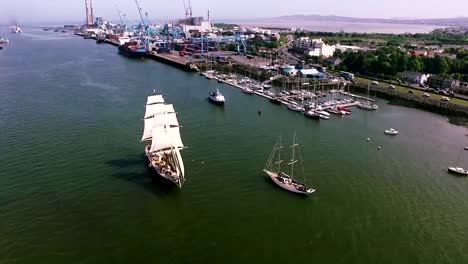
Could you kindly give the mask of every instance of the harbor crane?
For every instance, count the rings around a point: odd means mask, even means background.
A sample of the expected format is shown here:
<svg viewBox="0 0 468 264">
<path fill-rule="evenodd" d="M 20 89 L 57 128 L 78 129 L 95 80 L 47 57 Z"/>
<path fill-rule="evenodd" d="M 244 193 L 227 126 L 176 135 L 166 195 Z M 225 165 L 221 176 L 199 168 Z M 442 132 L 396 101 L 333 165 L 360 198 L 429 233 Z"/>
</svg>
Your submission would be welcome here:
<svg viewBox="0 0 468 264">
<path fill-rule="evenodd" d="M 185 14 L 185 19 L 193 18 L 192 17 L 192 9 L 191 2 L 192 1 L 188 0 L 188 7 L 186 1 L 184 0 L 182 0 L 183 2 Z"/>
<path fill-rule="evenodd" d="M 115 6 L 119 16 L 121 24 L 125 30 L 126 26 L 126 25 L 124 21 L 122 16 L 122 12 L 120 10 L 117 6 L 117 5 Z M 125 14 L 124 15 L 125 17 Z"/>
</svg>

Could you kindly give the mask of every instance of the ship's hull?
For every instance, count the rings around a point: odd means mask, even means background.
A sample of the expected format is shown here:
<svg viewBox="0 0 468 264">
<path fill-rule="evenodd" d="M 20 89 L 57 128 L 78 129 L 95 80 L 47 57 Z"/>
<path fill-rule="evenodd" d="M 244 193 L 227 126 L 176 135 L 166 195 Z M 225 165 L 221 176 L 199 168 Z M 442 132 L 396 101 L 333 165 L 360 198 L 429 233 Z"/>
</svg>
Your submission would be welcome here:
<svg viewBox="0 0 468 264">
<path fill-rule="evenodd" d="M 286 190 L 294 193 L 299 194 L 307 195 L 312 193 L 316 191 L 315 190 L 311 188 L 306 188 L 302 190 L 301 190 L 297 188 L 292 184 L 301 184 L 292 180 L 292 182 L 288 184 L 281 181 L 279 177 L 278 178 L 278 173 L 269 171 L 268 170 L 264 170 L 264 171 L 271 180 L 277 185 L 282 188 Z"/>
<path fill-rule="evenodd" d="M 270 102 L 277 105 L 281 105 L 282 103 L 279 99 L 273 98 L 272 99 L 271 97 Z"/>
<path fill-rule="evenodd" d="M 146 51 L 143 49 L 131 50 L 123 46 L 119 46 L 118 49 L 120 54 L 121 54 L 129 58 L 142 59 L 146 57 Z"/>
<path fill-rule="evenodd" d="M 152 146 L 147 146 L 145 149 L 145 154 L 148 162 L 148 166 L 151 170 L 155 172 L 156 175 L 174 184 L 180 188 L 181 188 L 184 182 L 183 178 L 178 175 L 171 175 L 166 172 L 164 167 L 159 164 L 156 159 L 157 159 L 157 155 L 154 154 L 149 151 L 151 147 Z"/>
<path fill-rule="evenodd" d="M 320 120 L 320 114 L 316 113 L 305 112 L 304 115 L 309 118 L 312 119 L 316 120 Z"/>
<path fill-rule="evenodd" d="M 224 105 L 225 101 L 217 100 L 217 99 L 210 96 L 208 98 L 210 102 L 214 103 L 212 104 L 220 105 Z"/>
<path fill-rule="evenodd" d="M 451 168 L 448 168 L 448 171 L 449 173 L 461 176 L 468 176 L 468 172 L 464 171 L 460 171 L 453 167 L 449 167 Z"/>
</svg>

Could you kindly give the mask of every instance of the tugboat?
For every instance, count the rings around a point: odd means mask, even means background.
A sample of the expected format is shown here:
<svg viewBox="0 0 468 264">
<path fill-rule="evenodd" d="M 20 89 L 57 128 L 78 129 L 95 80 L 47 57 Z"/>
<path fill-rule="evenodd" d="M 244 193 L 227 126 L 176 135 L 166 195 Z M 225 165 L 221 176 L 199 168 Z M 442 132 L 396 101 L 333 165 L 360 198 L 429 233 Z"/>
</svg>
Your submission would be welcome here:
<svg viewBox="0 0 468 264">
<path fill-rule="evenodd" d="M 290 170 L 289 175 L 284 172 L 281 168 L 281 164 L 283 161 L 281 158 L 281 152 L 282 148 L 281 141 L 281 137 L 279 137 L 270 155 L 265 167 L 263 171 L 264 171 L 269 178 L 277 185 L 282 188 L 288 191 L 299 194 L 307 195 L 312 193 L 316 191 L 316 190 L 308 186 L 305 182 L 305 176 L 304 178 L 304 182 L 301 182 L 294 178 L 294 167 L 296 163 L 300 162 L 302 165 L 302 159 L 300 154 L 299 145 L 297 142 L 296 134 L 295 133 L 293 139 L 293 143 L 291 146 L 292 153 L 290 161 L 287 165 L 290 166 Z M 296 159 L 296 155 L 298 155 L 300 159 Z M 276 163 L 274 160 L 277 159 Z"/>
<path fill-rule="evenodd" d="M 146 57 L 146 49 L 140 46 L 138 42 L 134 41 L 130 41 L 128 42 L 127 42 L 122 45 L 118 46 L 119 53 L 127 57 L 131 58 L 142 59 Z"/>
<path fill-rule="evenodd" d="M 222 105 L 225 103 L 225 97 L 220 93 L 218 89 L 217 88 L 216 92 L 210 92 L 209 95 L 208 99 L 215 104 Z"/>
</svg>

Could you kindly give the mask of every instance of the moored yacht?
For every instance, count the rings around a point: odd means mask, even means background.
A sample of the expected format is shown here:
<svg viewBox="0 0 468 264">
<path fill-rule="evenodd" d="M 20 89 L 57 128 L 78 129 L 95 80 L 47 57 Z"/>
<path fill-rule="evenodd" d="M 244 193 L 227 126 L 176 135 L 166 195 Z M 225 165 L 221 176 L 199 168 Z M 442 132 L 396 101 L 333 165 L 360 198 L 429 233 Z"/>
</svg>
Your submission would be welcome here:
<svg viewBox="0 0 468 264">
<path fill-rule="evenodd" d="M 243 93 L 252 95 L 254 94 L 254 90 L 249 87 L 250 86 L 244 86 L 246 87 L 242 88 L 242 91 Z"/>
<path fill-rule="evenodd" d="M 304 114 L 306 117 L 317 120 L 320 120 L 321 115 L 315 111 L 313 110 L 307 110 L 309 111 L 305 111 Z"/>
<path fill-rule="evenodd" d="M 300 106 L 298 103 L 294 102 L 288 104 L 288 109 L 289 109 L 296 112 L 304 112 L 304 107 Z"/>
</svg>

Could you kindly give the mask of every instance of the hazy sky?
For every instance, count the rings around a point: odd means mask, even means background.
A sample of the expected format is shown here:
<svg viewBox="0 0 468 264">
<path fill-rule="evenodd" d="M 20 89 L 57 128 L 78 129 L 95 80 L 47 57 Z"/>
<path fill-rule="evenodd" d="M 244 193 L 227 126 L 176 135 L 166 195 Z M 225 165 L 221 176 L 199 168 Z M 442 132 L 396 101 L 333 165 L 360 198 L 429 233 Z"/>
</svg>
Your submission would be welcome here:
<svg viewBox="0 0 468 264">
<path fill-rule="evenodd" d="M 468 8 L 468 0 L 351 0 L 327 0 L 323 1 L 303 0 L 191 0 L 194 15 L 205 16 L 209 8 L 212 14 L 212 18 L 216 20 L 230 18 L 254 18 L 301 14 L 332 15 L 359 17 L 386 18 L 398 17 L 413 18 L 434 18 L 467 16 Z M 0 23 L 10 23 L 15 20 L 19 23 L 41 22 L 84 21 L 84 0 L 1 0 L 0 9 Z M 139 0 L 142 8 L 148 13 L 151 19 L 179 18 L 184 16 L 183 0 Z M 95 16 L 102 16 L 111 20 L 117 20 L 118 16 L 115 6 L 116 4 L 127 16 L 136 20 L 138 15 L 134 0 L 93 0 Z"/>
</svg>

